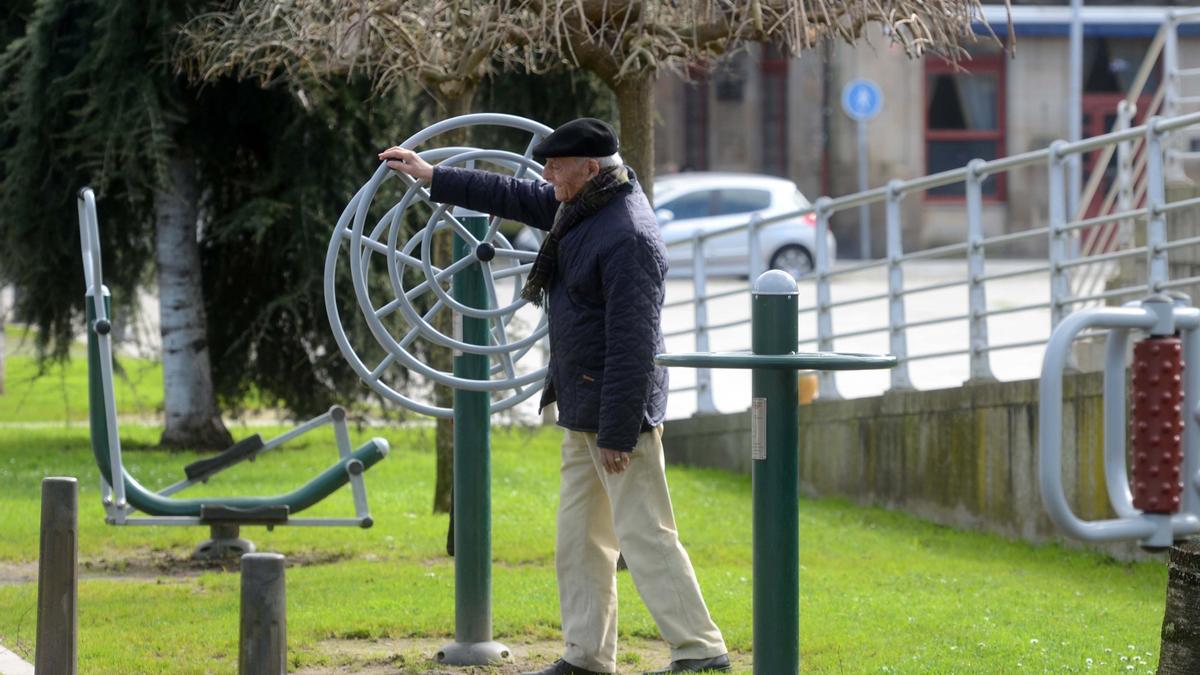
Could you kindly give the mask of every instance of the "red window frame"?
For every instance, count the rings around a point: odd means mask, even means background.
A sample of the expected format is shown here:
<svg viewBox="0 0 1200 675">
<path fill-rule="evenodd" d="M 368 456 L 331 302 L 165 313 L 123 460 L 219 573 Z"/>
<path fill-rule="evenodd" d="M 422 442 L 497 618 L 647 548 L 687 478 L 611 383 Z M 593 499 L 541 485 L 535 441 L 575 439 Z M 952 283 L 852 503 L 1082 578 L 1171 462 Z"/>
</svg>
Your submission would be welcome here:
<svg viewBox="0 0 1200 675">
<path fill-rule="evenodd" d="M 922 87 L 923 92 L 921 117 L 924 134 L 922 149 L 925 159 L 925 173 L 930 174 L 928 153 L 929 141 L 965 141 L 984 140 L 996 142 L 997 157 L 1007 156 L 1006 140 L 1006 64 L 1003 52 L 993 54 L 977 54 L 959 64 L 959 69 L 941 57 L 929 56 L 924 59 L 924 69 Z M 929 115 L 930 80 L 932 75 L 951 74 L 964 74 L 964 70 L 967 75 L 995 74 L 997 78 L 997 128 L 993 130 L 962 130 L 932 129 L 928 127 Z M 1007 203 L 1007 173 L 999 173 L 991 177 L 997 182 L 994 194 L 983 194 L 983 203 Z M 930 194 L 927 190 L 923 195 L 926 202 L 958 204 L 965 203 L 966 196 Z"/>
</svg>

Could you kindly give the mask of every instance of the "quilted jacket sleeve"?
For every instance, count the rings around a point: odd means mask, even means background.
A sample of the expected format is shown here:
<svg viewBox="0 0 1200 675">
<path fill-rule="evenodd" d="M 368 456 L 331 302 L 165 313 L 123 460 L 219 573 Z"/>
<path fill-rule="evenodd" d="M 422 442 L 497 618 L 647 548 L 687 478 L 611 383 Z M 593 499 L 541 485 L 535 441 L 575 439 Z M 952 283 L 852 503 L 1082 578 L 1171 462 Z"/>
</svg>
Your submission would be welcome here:
<svg viewBox="0 0 1200 675">
<path fill-rule="evenodd" d="M 664 295 L 665 264 L 654 243 L 643 232 L 634 232 L 608 250 L 600 261 L 605 303 L 605 326 L 606 348 L 599 417 L 598 446 L 613 450 L 632 451 L 639 436 L 655 370 L 654 358 L 657 347 L 661 311 Z"/>
<path fill-rule="evenodd" d="M 487 171 L 454 167 L 436 166 L 434 170 L 430 191 L 432 200 L 440 203 L 451 204 L 521 222 L 540 229 L 549 230 L 553 224 L 558 205 L 551 185 L 533 180 L 519 179 Z"/>
</svg>

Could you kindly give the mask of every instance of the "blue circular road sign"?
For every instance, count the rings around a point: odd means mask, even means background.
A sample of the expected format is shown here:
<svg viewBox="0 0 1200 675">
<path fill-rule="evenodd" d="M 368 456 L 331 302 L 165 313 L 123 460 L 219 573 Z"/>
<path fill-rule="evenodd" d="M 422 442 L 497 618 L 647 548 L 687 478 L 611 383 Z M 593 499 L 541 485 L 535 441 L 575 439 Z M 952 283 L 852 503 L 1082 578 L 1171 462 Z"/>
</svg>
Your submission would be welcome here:
<svg viewBox="0 0 1200 675">
<path fill-rule="evenodd" d="M 843 88 L 841 100 L 843 109 L 848 116 L 857 121 L 866 121 L 875 117 L 879 112 L 882 106 L 882 94 L 878 86 L 874 82 L 864 79 L 854 79 Z"/>
</svg>

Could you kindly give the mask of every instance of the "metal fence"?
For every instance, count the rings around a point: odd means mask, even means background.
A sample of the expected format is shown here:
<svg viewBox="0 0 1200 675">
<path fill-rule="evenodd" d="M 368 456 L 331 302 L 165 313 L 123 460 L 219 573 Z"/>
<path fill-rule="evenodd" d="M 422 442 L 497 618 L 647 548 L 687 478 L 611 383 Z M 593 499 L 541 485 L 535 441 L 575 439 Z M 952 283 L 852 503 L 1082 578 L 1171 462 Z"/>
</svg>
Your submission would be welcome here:
<svg viewBox="0 0 1200 675">
<path fill-rule="evenodd" d="M 1200 112 L 1181 114 L 1185 108 L 1200 103 L 1200 96 L 1183 96 L 1184 81 L 1200 75 L 1200 68 L 1180 69 L 1176 36 L 1181 23 L 1200 19 L 1200 9 L 1173 15 L 1160 30 L 1110 133 L 1072 143 L 1060 140 L 1043 149 L 988 161 L 977 159 L 960 168 L 909 180 L 894 180 L 881 187 L 836 198 L 821 197 L 809 208 L 769 218 L 753 218 L 742 224 L 695 233 L 691 240 L 671 245 L 691 247 L 691 296 L 666 303 L 668 312 L 692 306 L 692 323 L 685 327 L 663 327 L 668 340 L 693 336 L 695 351 L 710 351 L 710 337 L 717 331 L 748 325 L 748 316 L 710 320 L 709 304 L 727 298 L 748 296 L 748 285 L 709 294 L 704 251 L 709 240 L 744 231 L 748 239 L 751 280 L 763 271 L 758 234 L 763 226 L 813 213 L 816 218 L 815 271 L 805 280 L 815 285 L 815 303 L 800 307 L 801 323 L 815 319 L 815 336 L 801 339 L 801 348 L 837 352 L 839 344 L 865 335 L 886 336 L 886 349 L 899 358 L 899 366 L 890 372 L 889 389 L 912 389 L 910 367 L 920 361 L 947 358 L 967 358 L 969 379 L 993 379 L 992 355 L 1000 351 L 1043 346 L 1050 330 L 1069 313 L 1087 305 L 1122 302 L 1147 294 L 1198 284 L 1200 277 L 1192 273 L 1171 275 L 1167 260 L 1200 243 L 1200 232 L 1169 232 L 1168 222 L 1180 222 L 1178 214 L 1200 207 L 1200 196 L 1167 201 L 1167 180 L 1182 176 L 1181 163 L 1200 156 L 1187 149 L 1189 138 L 1200 133 Z M 1045 168 L 1049 190 L 1043 226 L 985 237 L 983 218 L 985 179 L 1028 167 Z M 925 250 L 903 251 L 902 203 L 924 191 L 956 184 L 964 185 L 965 240 Z M 881 259 L 834 265 L 825 242 L 832 215 L 881 202 L 885 209 L 886 255 Z M 1039 274 L 1048 279 L 1048 299 L 1000 307 L 988 306 L 987 282 Z M 1000 342 L 989 340 L 988 319 L 1048 309 L 1050 322 L 1031 339 Z M 906 320 L 906 304 L 923 294 L 961 288 L 967 295 L 966 311 L 916 320 Z M 907 341 L 912 329 L 967 324 L 967 342 L 952 348 L 913 352 Z M 1097 152 L 1095 168 L 1074 215 L 1067 212 L 1067 164 L 1070 157 Z M 962 273 L 954 278 L 920 285 L 905 285 L 905 264 L 929 260 L 961 261 Z M 1049 256 L 989 273 L 988 256 L 1020 242 L 1041 239 Z M 886 291 L 833 300 L 835 282 L 869 270 L 886 272 Z M 842 329 L 834 322 L 834 310 L 886 302 L 886 322 L 877 326 Z M 694 382 L 671 391 L 695 391 L 697 413 L 716 412 L 712 371 L 697 370 Z M 1145 123 L 1133 127 L 1134 107 L 1151 70 L 1161 63 L 1163 78 Z M 1102 198 L 1098 197 L 1103 171 L 1114 155 L 1118 158 L 1117 177 Z M 833 373 L 820 374 L 821 397 L 840 397 Z M 1122 264 L 1135 270 L 1133 276 L 1117 273 Z"/>
</svg>

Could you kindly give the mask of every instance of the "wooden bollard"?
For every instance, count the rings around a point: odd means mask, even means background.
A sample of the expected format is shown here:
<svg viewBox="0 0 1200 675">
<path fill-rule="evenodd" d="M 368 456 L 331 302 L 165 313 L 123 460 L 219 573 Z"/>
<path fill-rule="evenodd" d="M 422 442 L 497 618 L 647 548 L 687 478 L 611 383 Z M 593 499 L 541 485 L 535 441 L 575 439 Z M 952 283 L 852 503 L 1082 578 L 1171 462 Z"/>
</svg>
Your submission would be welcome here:
<svg viewBox="0 0 1200 675">
<path fill-rule="evenodd" d="M 276 553 L 248 553 L 241 557 L 241 585 L 239 673 L 243 675 L 281 675 L 287 671 L 286 612 L 284 556 Z"/>
<path fill-rule="evenodd" d="M 43 479 L 38 572 L 38 604 L 35 673 L 74 675 L 77 671 L 77 627 L 78 483 L 74 477 L 51 477 Z"/>
</svg>

